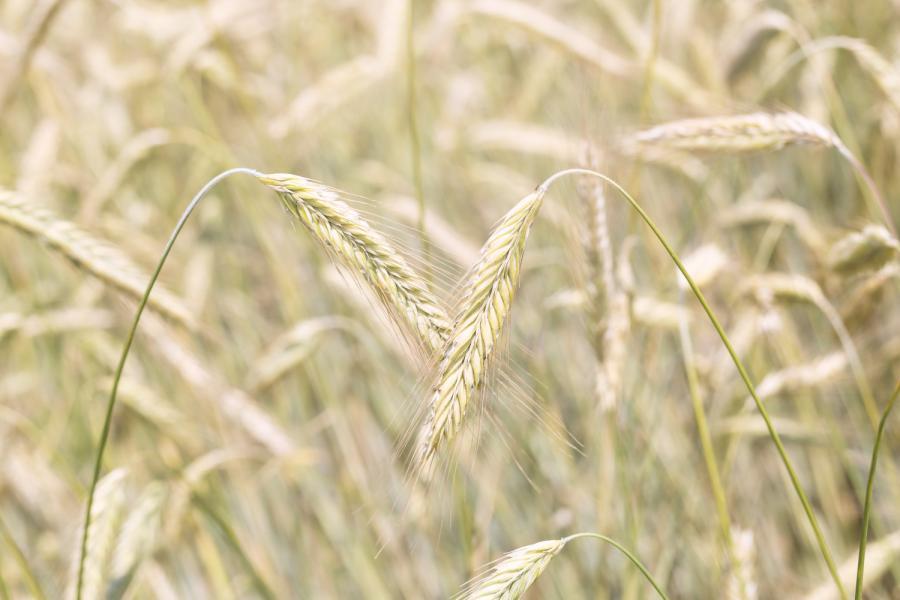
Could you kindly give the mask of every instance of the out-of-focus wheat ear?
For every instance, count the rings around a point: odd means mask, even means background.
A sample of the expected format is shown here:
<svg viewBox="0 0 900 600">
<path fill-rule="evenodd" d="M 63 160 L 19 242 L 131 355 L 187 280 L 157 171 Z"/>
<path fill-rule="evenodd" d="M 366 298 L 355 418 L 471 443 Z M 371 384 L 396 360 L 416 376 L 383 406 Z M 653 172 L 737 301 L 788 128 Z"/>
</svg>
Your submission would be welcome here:
<svg viewBox="0 0 900 600">
<path fill-rule="evenodd" d="M 19 81 L 26 73 L 32 58 L 46 36 L 53 22 L 58 15 L 66 0 L 48 0 L 42 3 L 34 3 L 37 7 L 29 21 L 23 34 L 21 44 L 11 64 L 6 65 L 5 73 L 0 85 L 0 113 L 3 113 L 14 92 Z"/>
<path fill-rule="evenodd" d="M 425 423 L 420 430 L 418 460 L 420 472 L 427 477 L 439 448 L 453 440 L 463 424 L 469 405 L 483 382 L 486 368 L 501 334 L 518 286 L 527 238 L 546 191 L 542 186 L 522 199 L 499 222 L 482 248 L 480 258 L 468 277 L 448 341 L 443 349 Z"/>
<path fill-rule="evenodd" d="M 878 422 L 878 409 L 861 359 L 851 336 L 838 312 L 815 281 L 802 275 L 785 273 L 770 272 L 745 277 L 738 289 L 740 293 L 752 292 L 761 304 L 769 303 L 773 299 L 809 303 L 816 307 L 828 321 L 835 333 L 847 358 L 865 410 L 874 429 Z"/>
<path fill-rule="evenodd" d="M 458 600 L 515 600 L 522 597 L 529 588 L 545 569 L 551 560 L 562 550 L 566 543 L 566 539 L 558 539 L 539 542 L 513 550 L 501 558 L 482 578 L 475 581 L 455 597 Z"/>
<path fill-rule="evenodd" d="M 831 247 L 827 258 L 827 262 L 830 268 L 842 274 L 851 274 L 863 271 L 872 271 L 880 268 L 900 255 L 900 242 L 883 227 L 878 225 L 867 225 L 860 231 L 851 233 L 842 238 Z"/>
<path fill-rule="evenodd" d="M 449 320 L 440 302 L 433 294 L 424 280 L 391 245 L 386 238 L 375 230 L 331 188 L 299 176 L 288 174 L 260 174 L 257 179 L 279 193 L 286 206 L 330 253 L 355 275 L 371 286 L 391 313 L 407 325 L 417 341 L 432 353 L 442 348 L 450 332 Z"/>
<path fill-rule="evenodd" d="M 732 539 L 734 543 L 734 561 L 727 575 L 725 596 L 727 600 L 756 600 L 758 596 L 758 586 L 756 582 L 756 552 L 753 531 L 734 527 L 732 531 Z"/>
<path fill-rule="evenodd" d="M 77 586 L 79 569 L 83 569 L 80 597 L 89 599 L 102 598 L 110 571 L 110 559 L 120 529 L 125 503 L 125 482 L 128 471 L 120 468 L 110 472 L 99 481 L 96 487 L 87 536 L 86 550 L 79 560 L 81 547 L 80 543 L 76 548 L 66 592 L 66 598 L 75 599 L 77 595 Z M 83 524 L 76 539 L 81 543 L 83 532 Z"/>
<path fill-rule="evenodd" d="M 31 237 L 42 241 L 68 259 L 79 268 L 93 275 L 105 283 L 136 300 L 140 300 L 150 276 L 141 271 L 124 252 L 110 244 L 91 235 L 73 223 L 59 218 L 50 211 L 25 200 L 12 192 L 0 190 L 0 222 L 11 226 Z M 196 328 L 194 317 L 181 299 L 162 288 L 157 288 L 148 300 L 148 307 L 188 328 Z"/>
<path fill-rule="evenodd" d="M 616 407 L 619 391 L 622 367 L 630 324 L 629 304 L 627 294 L 617 283 L 615 259 L 610 236 L 607 215 L 607 202 L 603 185 L 592 177 L 580 177 L 576 189 L 581 203 L 586 207 L 587 221 L 586 251 L 589 268 L 588 294 L 592 324 L 596 368 L 594 388 L 600 410 L 611 411 Z M 584 162 L 591 168 L 597 167 L 596 153 L 589 146 Z"/>
<path fill-rule="evenodd" d="M 843 144 L 834 132 L 817 122 L 794 112 L 776 113 L 757 112 L 743 115 L 695 118 L 679 120 L 662 124 L 640 132 L 624 140 L 624 146 L 658 146 L 694 152 L 725 152 L 734 153 L 776 150 L 789 145 L 806 144 L 827 147 L 843 148 Z"/>
<path fill-rule="evenodd" d="M 166 486 L 157 481 L 147 486 L 128 513 L 123 525 L 111 557 L 111 564 L 108 583 L 105 597 L 109 600 L 122 598 L 142 563 L 154 550 L 160 528 L 161 513 L 168 493 Z"/>
<path fill-rule="evenodd" d="M 880 581 L 897 561 L 900 560 L 900 529 L 868 544 L 867 548 L 864 578 L 861 586 L 863 590 Z M 840 600 L 831 582 L 823 582 L 804 596 L 802 600 Z M 847 586 L 852 586 L 857 575 L 858 564 L 856 555 L 852 555 L 839 567 L 839 573 L 842 580 Z"/>
<path fill-rule="evenodd" d="M 631 148 L 649 146 L 696 152 L 744 153 L 779 149 L 792 145 L 809 145 L 834 148 L 851 167 L 864 184 L 889 228 L 895 232 L 891 214 L 878 187 L 862 163 L 830 128 L 795 112 L 773 113 L 758 112 L 743 115 L 693 118 L 665 123 L 625 138 L 620 145 L 627 151 Z"/>
<path fill-rule="evenodd" d="M 778 199 L 754 200 L 741 202 L 725 210 L 719 220 L 725 226 L 751 225 L 761 223 L 778 223 L 792 226 L 800 239 L 815 255 L 819 256 L 825 253 L 825 241 L 823 236 L 815 225 L 808 213 L 804 208 L 790 201 Z"/>
</svg>

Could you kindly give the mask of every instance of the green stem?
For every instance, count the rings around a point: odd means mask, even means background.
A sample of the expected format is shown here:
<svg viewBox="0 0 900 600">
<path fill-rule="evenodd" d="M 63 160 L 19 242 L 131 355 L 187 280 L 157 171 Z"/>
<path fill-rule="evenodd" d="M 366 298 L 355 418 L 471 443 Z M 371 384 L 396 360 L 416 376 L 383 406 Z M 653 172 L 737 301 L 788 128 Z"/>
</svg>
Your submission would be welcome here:
<svg viewBox="0 0 900 600">
<path fill-rule="evenodd" d="M 714 498 L 722 536 L 731 568 L 736 572 L 737 568 L 734 552 L 734 544 L 731 528 L 731 521 L 728 509 L 726 496 L 715 454 L 712 440 L 704 410 L 693 352 L 692 341 L 685 321 L 681 321 L 679 325 L 679 335 L 684 357 L 684 366 L 695 419 L 704 459 Z M 746 598 L 745 582 L 739 577 L 741 592 L 741 597 Z"/>
<path fill-rule="evenodd" d="M 635 555 L 619 543 L 613 539 L 603 535 L 595 533 L 577 533 L 563 539 L 564 543 L 580 538 L 586 538 L 586 537 L 598 539 L 611 545 L 624 554 L 631 562 L 643 575 L 663 600 L 668 600 L 668 596 L 663 590 L 660 584 L 654 578 L 647 569 Z"/>
<path fill-rule="evenodd" d="M 107 405 L 92 476 L 85 513 L 83 530 L 80 549 L 76 590 L 76 600 L 82 599 L 85 560 L 89 539 L 91 516 L 96 488 L 101 475 L 103 458 L 108 442 L 113 411 L 115 406 L 119 384 L 142 315 L 151 293 L 176 239 L 199 202 L 204 198 L 215 185 L 230 175 L 241 173 L 257 176 L 259 172 L 246 168 L 234 168 L 221 173 L 209 181 L 194 197 L 185 209 L 172 232 L 140 301 L 113 378 L 113 383 Z"/>
<path fill-rule="evenodd" d="M 46 598 L 22 550 L 15 540 L 2 518 L 0 516 L 0 536 L 10 549 L 24 576 L 33 597 L 42 600 Z"/>
<path fill-rule="evenodd" d="M 882 415 L 875 438 L 869 471 L 863 513 L 863 521 L 860 535 L 855 595 L 855 600 L 861 600 L 862 596 L 864 567 L 869 523 L 871 514 L 872 497 L 879 450 L 887 420 L 900 394 L 900 383 L 899 381 Z"/>
<path fill-rule="evenodd" d="M 556 179 L 567 175 L 580 174 L 595 176 L 611 185 L 621 193 L 652 231 L 687 281 L 690 287 L 723 343 L 765 423 L 769 434 L 788 473 L 792 484 L 815 535 L 819 549 L 842 599 L 846 599 L 847 595 L 830 550 L 810 504 L 779 435 L 775 429 L 767 410 L 757 394 L 754 386 L 743 364 L 733 347 L 725 332 L 699 288 L 674 250 L 651 218 L 630 194 L 612 179 L 600 173 L 587 169 L 574 168 L 557 172 L 542 183 L 538 188 L 546 190 Z"/>
</svg>

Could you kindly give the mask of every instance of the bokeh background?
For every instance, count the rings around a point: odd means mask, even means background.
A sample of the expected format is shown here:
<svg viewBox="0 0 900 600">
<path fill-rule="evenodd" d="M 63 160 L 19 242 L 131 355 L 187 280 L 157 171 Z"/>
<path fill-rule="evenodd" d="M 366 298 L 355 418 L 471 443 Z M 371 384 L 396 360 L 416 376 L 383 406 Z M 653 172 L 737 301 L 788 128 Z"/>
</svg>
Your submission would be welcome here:
<svg viewBox="0 0 900 600">
<path fill-rule="evenodd" d="M 884 223 L 851 168 L 832 149 L 801 146 L 746 154 L 634 152 L 620 141 L 645 128 L 677 119 L 791 110 L 831 127 L 869 170 L 897 222 L 900 4 L 891 1 L 517 0 L 164 1 L 4 0 L 0 5 L 0 186 L 31 206 L 46 210 L 130 258 L 144 283 L 185 203 L 213 175 L 235 166 L 301 174 L 353 194 L 349 201 L 422 269 L 448 307 L 493 224 L 528 191 L 560 168 L 589 165 L 616 179 L 640 201 L 694 272 L 769 407 L 839 564 L 852 581 L 874 427 L 866 398 L 883 407 L 900 374 L 899 262 L 891 252 L 848 272 L 831 267 L 834 245 L 849 232 Z M 281 207 L 276 195 L 248 178 L 233 177 L 216 188 L 185 228 L 161 277 L 185 319 L 146 314 L 123 380 L 105 464 L 90 595 L 116 598 L 438 598 L 451 596 L 487 564 L 512 548 L 581 531 L 604 533 L 633 550 L 675 598 L 837 598 L 783 466 L 724 348 L 665 253 L 619 195 L 606 195 L 614 289 L 597 290 L 593 190 L 571 178 L 552 188 L 529 242 L 522 281 L 491 383 L 438 493 L 421 493 L 402 448 L 433 374 L 371 297 Z M 137 302 L 50 244 L 0 223 L 0 597 L 71 596 L 74 556 L 111 376 Z M 638 572 L 610 548 L 582 539 L 553 561 L 529 597 L 642 599 L 653 593 Z M 900 438 L 889 424 L 876 485 L 866 592 L 869 598 L 900 598 Z M 694 407 L 702 405 L 726 503 L 727 526 L 710 482 Z"/>
</svg>

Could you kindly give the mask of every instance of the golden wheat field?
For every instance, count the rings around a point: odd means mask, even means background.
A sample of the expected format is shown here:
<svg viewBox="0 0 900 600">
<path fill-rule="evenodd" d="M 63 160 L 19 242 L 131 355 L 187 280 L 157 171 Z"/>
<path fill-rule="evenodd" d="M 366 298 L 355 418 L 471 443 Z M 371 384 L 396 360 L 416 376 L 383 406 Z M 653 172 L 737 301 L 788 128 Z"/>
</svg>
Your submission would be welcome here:
<svg viewBox="0 0 900 600">
<path fill-rule="evenodd" d="M 0 0 L 0 600 L 157 598 L 576 599 L 899 599 L 900 585 L 900 415 L 890 415 L 900 389 L 900 12 L 898 0 Z"/>
</svg>

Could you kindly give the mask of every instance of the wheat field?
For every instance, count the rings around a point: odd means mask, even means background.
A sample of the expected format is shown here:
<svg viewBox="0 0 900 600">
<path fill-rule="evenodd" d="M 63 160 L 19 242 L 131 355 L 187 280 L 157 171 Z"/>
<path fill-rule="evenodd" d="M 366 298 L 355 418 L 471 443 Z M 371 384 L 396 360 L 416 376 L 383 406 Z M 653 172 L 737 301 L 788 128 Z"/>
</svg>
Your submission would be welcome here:
<svg viewBox="0 0 900 600">
<path fill-rule="evenodd" d="M 897 0 L 782 0 L 301 0 L 3 0 L 0 4 L 0 599 L 334 598 L 495 600 L 689 598 L 900 599 L 900 425 L 892 411 L 900 392 L 900 8 Z"/>
</svg>

